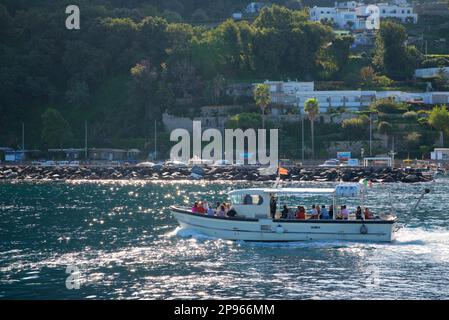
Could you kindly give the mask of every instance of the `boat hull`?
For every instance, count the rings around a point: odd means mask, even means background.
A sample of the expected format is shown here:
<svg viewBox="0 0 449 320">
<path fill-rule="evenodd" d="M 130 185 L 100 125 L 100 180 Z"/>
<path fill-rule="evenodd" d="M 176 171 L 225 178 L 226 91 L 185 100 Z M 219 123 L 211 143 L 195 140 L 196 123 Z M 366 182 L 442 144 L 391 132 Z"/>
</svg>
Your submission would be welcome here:
<svg viewBox="0 0 449 320">
<path fill-rule="evenodd" d="M 370 220 L 366 221 L 356 220 L 292 220 L 258 219 L 212 217 L 199 214 L 192 213 L 185 209 L 173 207 L 171 209 L 172 213 L 182 227 L 186 229 L 190 229 L 205 235 L 212 237 L 230 240 L 273 242 L 324 240 L 370 241 L 373 242 L 390 242 L 394 240 L 395 233 L 397 229 L 396 220 Z"/>
</svg>

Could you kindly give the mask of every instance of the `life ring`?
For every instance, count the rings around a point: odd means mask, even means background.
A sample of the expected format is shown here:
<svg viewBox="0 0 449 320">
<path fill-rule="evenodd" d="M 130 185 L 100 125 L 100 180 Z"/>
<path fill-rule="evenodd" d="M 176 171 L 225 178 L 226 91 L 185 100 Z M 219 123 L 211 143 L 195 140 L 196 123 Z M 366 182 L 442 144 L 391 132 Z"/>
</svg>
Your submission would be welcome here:
<svg viewBox="0 0 449 320">
<path fill-rule="evenodd" d="M 276 233 L 280 234 L 284 233 L 284 228 L 280 225 L 278 225 L 275 230 Z"/>
<path fill-rule="evenodd" d="M 366 234 L 368 233 L 368 229 L 366 225 L 363 224 L 360 228 L 360 233 L 362 234 Z"/>
</svg>

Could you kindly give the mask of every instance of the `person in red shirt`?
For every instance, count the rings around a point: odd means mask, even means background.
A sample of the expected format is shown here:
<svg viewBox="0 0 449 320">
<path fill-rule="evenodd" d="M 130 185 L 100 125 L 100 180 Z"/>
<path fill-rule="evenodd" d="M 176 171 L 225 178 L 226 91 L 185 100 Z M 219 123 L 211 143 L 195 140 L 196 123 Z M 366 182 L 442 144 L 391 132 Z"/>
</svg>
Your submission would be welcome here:
<svg viewBox="0 0 449 320">
<path fill-rule="evenodd" d="M 305 220 L 306 216 L 305 215 L 305 211 L 304 207 L 300 206 L 298 206 L 296 213 L 296 218 L 300 220 Z"/>
<path fill-rule="evenodd" d="M 201 201 L 198 205 L 197 212 L 203 214 L 207 211 L 205 209 L 204 207 L 202 202 Z"/>
</svg>

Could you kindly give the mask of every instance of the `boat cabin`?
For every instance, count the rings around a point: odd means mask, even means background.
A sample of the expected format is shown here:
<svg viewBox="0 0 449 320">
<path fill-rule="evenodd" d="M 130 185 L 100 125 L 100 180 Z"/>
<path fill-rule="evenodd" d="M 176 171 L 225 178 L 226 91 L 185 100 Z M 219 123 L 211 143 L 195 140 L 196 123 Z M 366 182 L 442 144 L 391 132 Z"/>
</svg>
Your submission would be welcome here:
<svg viewBox="0 0 449 320">
<path fill-rule="evenodd" d="M 296 205 L 306 202 L 308 198 L 313 198 L 319 196 L 329 196 L 335 209 L 337 206 L 337 197 L 350 197 L 361 196 L 363 203 L 363 192 L 360 184 L 341 184 L 333 188 L 260 188 L 240 189 L 229 192 L 230 199 L 232 208 L 234 208 L 239 216 L 243 216 L 249 218 L 271 218 L 271 204 L 273 200 L 276 200 L 277 207 L 276 212 L 278 213 L 279 209 L 279 205 L 288 203 L 292 204 L 296 201 Z M 285 199 L 296 199 L 291 202 Z M 281 203 L 279 199 L 283 200 Z"/>
</svg>

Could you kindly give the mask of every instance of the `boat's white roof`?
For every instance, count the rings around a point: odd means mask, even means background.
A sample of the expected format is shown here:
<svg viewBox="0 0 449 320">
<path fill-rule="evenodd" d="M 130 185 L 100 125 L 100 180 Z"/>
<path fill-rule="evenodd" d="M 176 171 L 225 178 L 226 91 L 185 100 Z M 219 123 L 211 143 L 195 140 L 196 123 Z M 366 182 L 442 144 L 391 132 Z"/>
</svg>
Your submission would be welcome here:
<svg viewBox="0 0 449 320">
<path fill-rule="evenodd" d="M 334 188 L 253 188 L 249 189 L 242 189 L 231 191 L 230 194 L 237 193 L 260 192 L 266 193 L 287 194 L 332 194 L 336 191 L 335 190 Z"/>
</svg>

